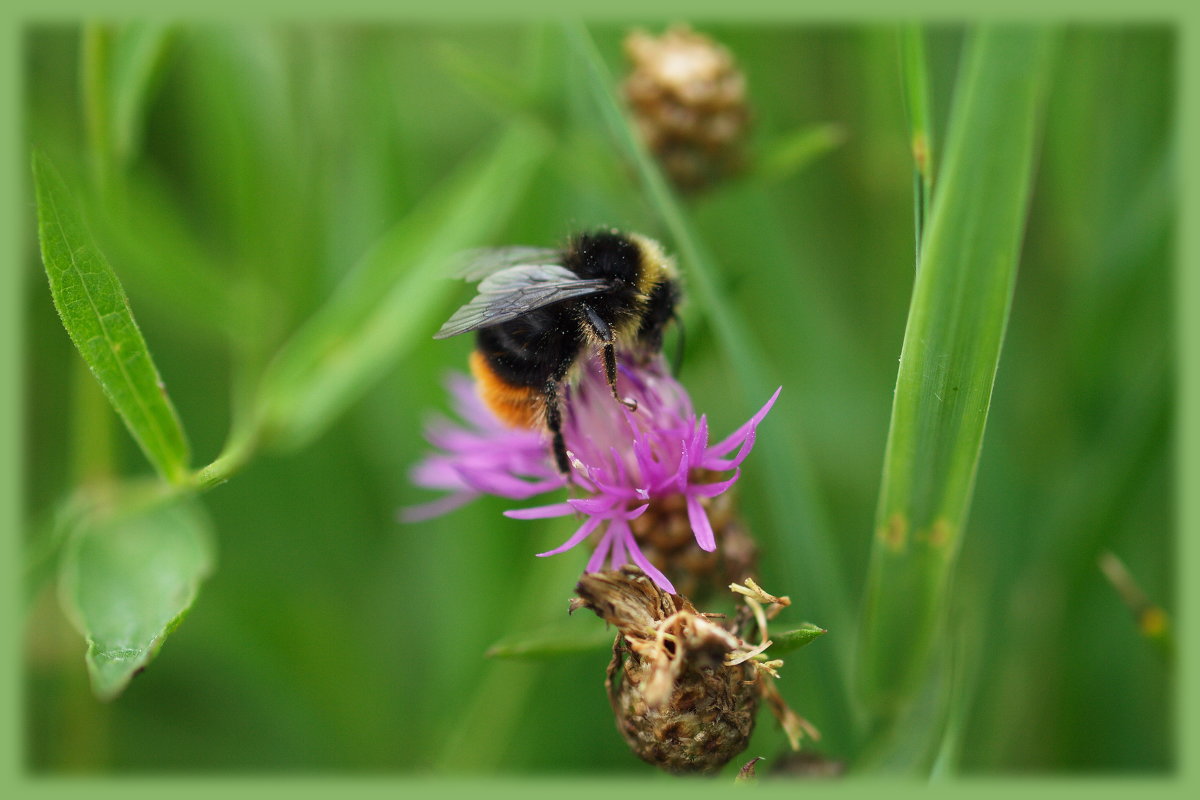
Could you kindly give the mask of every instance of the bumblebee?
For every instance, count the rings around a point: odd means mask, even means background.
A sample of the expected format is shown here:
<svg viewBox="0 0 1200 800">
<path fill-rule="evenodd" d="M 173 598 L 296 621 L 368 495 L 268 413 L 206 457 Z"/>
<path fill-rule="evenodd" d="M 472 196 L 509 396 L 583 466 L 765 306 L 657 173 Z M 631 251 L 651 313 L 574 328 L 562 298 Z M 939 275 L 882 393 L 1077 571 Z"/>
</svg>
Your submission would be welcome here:
<svg viewBox="0 0 1200 800">
<path fill-rule="evenodd" d="M 645 358 L 661 349 L 664 327 L 674 317 L 680 294 L 677 271 L 658 243 L 641 235 L 610 230 L 575 234 L 564 249 L 513 247 L 471 252 L 458 277 L 479 282 L 476 297 L 456 311 L 434 336 L 437 340 L 476 330 L 476 347 L 469 360 L 482 400 L 501 419 L 514 427 L 544 428 L 550 432 L 557 469 L 565 475 L 570 468 L 562 432 L 561 387 L 582 357 L 601 351 L 608 385 L 617 401 L 636 411 L 636 401 L 620 398 L 616 387 L 618 350 Z"/>
</svg>

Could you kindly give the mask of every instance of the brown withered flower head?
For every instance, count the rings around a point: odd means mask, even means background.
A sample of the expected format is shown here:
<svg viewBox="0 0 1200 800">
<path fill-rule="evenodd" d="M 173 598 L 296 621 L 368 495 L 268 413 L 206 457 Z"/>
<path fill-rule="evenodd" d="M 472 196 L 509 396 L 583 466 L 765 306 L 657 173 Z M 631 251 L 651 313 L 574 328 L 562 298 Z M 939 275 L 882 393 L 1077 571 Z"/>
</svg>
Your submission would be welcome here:
<svg viewBox="0 0 1200 800">
<path fill-rule="evenodd" d="M 734 586 L 749 598 L 746 609 L 726 627 L 718 618 L 699 612 L 686 597 L 664 591 L 636 567 L 628 566 L 618 570 L 584 574 L 577 587 L 571 610 L 586 606 L 618 629 L 605 684 L 620 733 L 638 757 L 668 772 L 708 774 L 718 770 L 747 747 L 761 699 L 765 699 L 787 732 L 794 749 L 803 733 L 818 736 L 809 724 L 789 710 L 771 682 L 783 661 L 766 659 L 766 617 L 788 604 L 787 598 L 774 598 L 748 580 L 749 587 Z M 756 625 L 764 638 L 760 645 L 751 645 L 739 636 L 740 629 Z"/>
<path fill-rule="evenodd" d="M 742 147 L 750 119 L 745 92 L 745 79 L 727 48 L 681 24 L 656 37 L 643 31 L 633 31 L 623 44 L 633 67 L 623 85 L 624 95 L 644 141 L 675 185 L 685 191 L 698 191 L 743 169 L 745 159 Z"/>
</svg>

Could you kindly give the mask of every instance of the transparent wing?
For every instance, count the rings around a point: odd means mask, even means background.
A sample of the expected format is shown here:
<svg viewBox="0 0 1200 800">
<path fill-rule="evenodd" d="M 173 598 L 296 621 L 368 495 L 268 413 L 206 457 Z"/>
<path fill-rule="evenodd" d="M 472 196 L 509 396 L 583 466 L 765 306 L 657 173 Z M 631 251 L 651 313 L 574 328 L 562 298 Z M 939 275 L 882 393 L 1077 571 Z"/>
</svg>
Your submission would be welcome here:
<svg viewBox="0 0 1200 800">
<path fill-rule="evenodd" d="M 526 265 L 513 266 L 490 275 L 480 283 L 477 296 L 457 311 L 435 335 L 434 339 L 442 339 L 509 321 L 529 311 L 568 299 L 599 293 L 612 287 L 610 282 L 602 279 L 581 279 L 572 272 L 558 265 Z"/>
<path fill-rule="evenodd" d="M 456 277 L 471 281 L 478 281 L 498 271 L 520 265 L 553 263 L 561 258 L 560 251 L 549 248 L 526 246 L 512 246 L 508 247 L 475 249 L 462 252 L 456 258 L 456 265 L 453 273 Z"/>
</svg>

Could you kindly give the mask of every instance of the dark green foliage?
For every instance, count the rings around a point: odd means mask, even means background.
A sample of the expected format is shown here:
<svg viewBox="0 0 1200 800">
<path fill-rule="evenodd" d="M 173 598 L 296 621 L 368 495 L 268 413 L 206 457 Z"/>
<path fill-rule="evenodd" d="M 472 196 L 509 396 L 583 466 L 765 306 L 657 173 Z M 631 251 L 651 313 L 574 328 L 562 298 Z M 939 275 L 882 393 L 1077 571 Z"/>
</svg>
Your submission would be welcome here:
<svg viewBox="0 0 1200 800">
<path fill-rule="evenodd" d="M 1169 662 L 1145 639 L 1095 564 L 1101 551 L 1117 554 L 1153 601 L 1173 613 L 1171 269 L 1174 226 L 1174 37 L 1167 28 L 1069 27 L 1057 40 L 1016 283 L 956 571 L 935 602 L 948 614 L 929 666 L 929 711 L 911 751 L 880 748 L 853 714 L 851 670 L 900 354 L 914 286 L 913 129 L 924 125 L 934 146 L 932 232 L 945 182 L 964 29 L 875 27 L 699 26 L 731 48 L 746 72 L 754 122 L 747 176 L 683 202 L 636 148 L 608 77 L 621 75 L 621 26 L 294 26 L 29 28 L 25 44 L 27 145 L 39 155 L 27 237 L 27 498 L 31 608 L 25 656 L 28 766 L 41 772 L 369 771 L 647 774 L 616 733 L 602 684 L 608 655 L 591 621 L 565 615 L 585 552 L 533 558 L 567 536 L 570 520 L 512 521 L 499 512 L 523 504 L 484 500 L 423 524 L 398 524 L 396 509 L 431 499 L 408 483 L 429 414 L 447 409 L 442 376 L 464 368 L 470 341 L 429 338 L 470 290 L 437 276 L 443 254 L 464 246 L 559 243 L 569 231 L 608 224 L 656 236 L 679 258 L 690 298 L 684 381 L 715 431 L 731 430 L 779 384 L 785 388 L 739 481 L 742 515 L 762 547 L 761 585 L 793 601 L 771 628 L 786 633 L 810 619 L 829 632 L 787 655 L 777 687 L 824 735 L 819 749 L 856 770 L 883 767 L 970 773 L 1168 769 L 1174 761 Z M 110 677 L 99 659 L 114 607 L 86 576 L 117 577 L 130 598 L 148 573 L 111 554 L 137 536 L 166 559 L 170 588 L 141 601 L 126 648 L 150 656 L 190 604 L 186 619 L 117 700 L 101 704 L 88 689 L 82 644 L 58 601 L 97 635 L 90 665 L 108 696 L 143 662 L 131 659 Z M 74 310 L 61 316 L 134 437 L 120 431 L 56 319 L 38 251 L 38 224 L 56 299 L 99 280 L 137 374 L 115 384 L 113 349 Z M 484 658 L 490 645 L 579 622 L 579 641 L 553 660 Z M 747 752 L 774 757 L 785 747 L 783 732 L 764 714 Z M 999 223 L 960 208 L 952 228 Z M 921 49 L 928 74 L 923 82 L 903 70 Z M 194 447 L 190 457 L 160 376 Z M 138 446 L 170 484 L 150 478 Z M 221 555 L 212 565 L 208 517 Z"/>
</svg>

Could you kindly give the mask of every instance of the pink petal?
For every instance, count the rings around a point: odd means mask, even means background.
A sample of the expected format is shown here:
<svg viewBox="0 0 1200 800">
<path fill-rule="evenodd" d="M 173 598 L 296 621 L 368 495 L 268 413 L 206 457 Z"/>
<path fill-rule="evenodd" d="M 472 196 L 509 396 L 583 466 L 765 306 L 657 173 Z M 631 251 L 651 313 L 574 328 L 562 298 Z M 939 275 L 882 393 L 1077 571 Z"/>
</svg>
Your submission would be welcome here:
<svg viewBox="0 0 1200 800">
<path fill-rule="evenodd" d="M 721 494 L 728 490 L 740 477 L 740 469 L 738 469 L 732 477 L 725 481 L 705 484 L 693 484 L 688 488 L 689 495 L 696 495 L 710 498 Z"/>
<path fill-rule="evenodd" d="M 623 519 L 618 518 L 610 522 L 610 533 L 612 540 L 612 547 L 611 564 L 614 569 L 619 569 L 627 563 L 628 557 L 626 553 L 625 538 L 629 531 L 628 526 Z"/>
<path fill-rule="evenodd" d="M 422 504 L 401 509 L 398 513 L 399 521 L 406 523 L 411 523 L 423 521 L 445 514 L 477 498 L 479 494 L 469 491 L 459 492 Z"/>
<path fill-rule="evenodd" d="M 690 468 L 690 459 L 686 441 L 681 443 L 681 449 L 682 453 L 677 473 L 677 488 L 681 494 L 687 490 L 688 475 Z"/>
<path fill-rule="evenodd" d="M 566 502 L 574 509 L 589 515 L 609 513 L 618 503 L 620 499 L 602 495 L 594 498 L 578 499 L 570 499 Z"/>
<path fill-rule="evenodd" d="M 623 519 L 630 520 L 640 517 L 649 507 L 649 502 L 636 508 L 629 512 L 626 512 Z"/>
<path fill-rule="evenodd" d="M 591 517 L 584 522 L 580 527 L 568 540 L 558 547 L 552 550 L 537 554 L 538 557 L 545 557 L 559 554 L 573 548 L 583 541 L 592 533 L 602 520 L 596 517 Z"/>
<path fill-rule="evenodd" d="M 735 468 L 740 465 L 751 452 L 756 440 L 756 429 L 752 429 L 747 435 L 736 457 L 732 459 L 708 458 L 703 459 L 700 464 L 702 468 L 714 471 L 725 471 Z"/>
<path fill-rule="evenodd" d="M 625 544 L 635 564 L 661 588 L 670 593 L 674 594 L 675 590 L 672 584 L 663 573 L 651 564 L 640 550 L 630 530 L 626 528 L 625 533 Z"/>
<path fill-rule="evenodd" d="M 612 543 L 613 534 L 611 528 L 601 540 L 588 562 L 585 568 L 585 572 L 596 572 L 602 569 L 604 563 Z"/>
<path fill-rule="evenodd" d="M 689 520 L 698 545 L 703 550 L 711 552 L 716 549 L 715 537 L 709 520 L 697 497 L 688 494 L 687 503 Z"/>
<path fill-rule="evenodd" d="M 565 516 L 574 512 L 573 508 L 566 503 L 561 503 L 524 509 L 507 510 L 503 512 L 504 516 L 515 519 L 540 519 Z"/>
<path fill-rule="evenodd" d="M 717 457 L 725 455 L 732 451 L 746 436 L 750 430 L 754 429 L 770 410 L 782 390 L 780 386 L 763 407 L 750 419 L 720 443 L 708 449 L 708 454 Z"/>
</svg>

